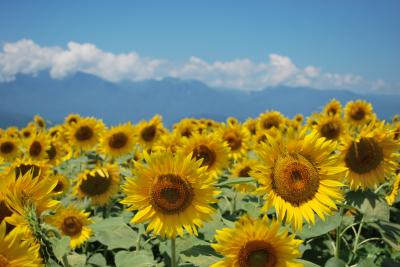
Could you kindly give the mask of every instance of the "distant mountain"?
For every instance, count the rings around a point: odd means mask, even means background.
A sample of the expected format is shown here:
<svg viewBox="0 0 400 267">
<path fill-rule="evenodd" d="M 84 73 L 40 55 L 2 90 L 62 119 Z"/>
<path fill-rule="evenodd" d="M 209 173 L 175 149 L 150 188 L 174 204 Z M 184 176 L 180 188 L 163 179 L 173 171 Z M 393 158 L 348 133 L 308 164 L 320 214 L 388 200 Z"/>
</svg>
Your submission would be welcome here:
<svg viewBox="0 0 400 267">
<path fill-rule="evenodd" d="M 290 117 L 297 113 L 310 114 L 321 109 L 331 98 L 335 98 L 344 103 L 348 101 L 361 98 L 371 102 L 379 117 L 388 119 L 395 114 L 400 112 L 400 95 L 359 95 L 348 91 L 328 90 L 320 90 L 305 88 L 276 87 L 254 92 L 244 92 L 233 90 L 211 88 L 199 81 L 168 78 L 161 80 L 150 80 L 135 82 L 112 83 L 88 74 L 78 73 L 62 80 L 52 79 L 47 72 L 42 72 L 35 77 L 19 74 L 13 82 L 5 83 L 0 83 L 0 127 L 6 127 L 11 125 L 24 126 L 34 114 L 39 114 L 52 122 L 57 123 L 62 121 L 64 117 L 70 113 L 78 113 L 84 116 L 94 116 L 102 119 L 108 124 L 116 124 L 128 121 L 137 122 L 142 119 L 148 119 L 157 113 L 162 115 L 166 125 L 170 125 L 184 117 L 205 117 L 223 121 L 229 116 L 234 116 L 242 120 L 253 117 L 266 110 L 277 110 Z"/>
</svg>

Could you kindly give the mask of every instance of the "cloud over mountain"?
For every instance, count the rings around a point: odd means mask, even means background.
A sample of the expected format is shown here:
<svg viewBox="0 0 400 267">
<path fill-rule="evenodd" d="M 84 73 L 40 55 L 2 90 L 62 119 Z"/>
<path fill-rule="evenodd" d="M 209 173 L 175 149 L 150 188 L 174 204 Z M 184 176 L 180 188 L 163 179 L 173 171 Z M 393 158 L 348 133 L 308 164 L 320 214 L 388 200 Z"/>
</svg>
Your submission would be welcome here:
<svg viewBox="0 0 400 267">
<path fill-rule="evenodd" d="M 263 88 L 283 85 L 293 87 L 304 86 L 322 89 L 366 89 L 375 90 L 387 87 L 384 81 L 369 81 L 359 75 L 349 74 L 341 74 L 321 71 L 318 67 L 312 66 L 299 67 L 289 57 L 276 54 L 270 54 L 265 62 L 258 63 L 246 58 L 229 61 L 220 61 L 208 62 L 198 57 L 193 56 L 183 63 L 178 63 L 171 60 L 144 57 L 135 52 L 116 54 L 99 49 L 94 44 L 69 42 L 66 48 L 55 46 L 51 47 L 41 46 L 30 40 L 24 39 L 16 42 L 3 44 L 3 49 L 0 53 L 0 82 L 14 81 L 16 74 L 30 74 L 34 75 L 43 70 L 49 70 L 52 78 L 61 79 L 77 72 L 82 72 L 95 75 L 109 81 L 116 82 L 124 80 L 137 81 L 149 79 L 159 79 L 170 76 L 183 79 L 197 79 L 211 86 L 231 88 L 250 91 L 263 89 Z"/>
</svg>

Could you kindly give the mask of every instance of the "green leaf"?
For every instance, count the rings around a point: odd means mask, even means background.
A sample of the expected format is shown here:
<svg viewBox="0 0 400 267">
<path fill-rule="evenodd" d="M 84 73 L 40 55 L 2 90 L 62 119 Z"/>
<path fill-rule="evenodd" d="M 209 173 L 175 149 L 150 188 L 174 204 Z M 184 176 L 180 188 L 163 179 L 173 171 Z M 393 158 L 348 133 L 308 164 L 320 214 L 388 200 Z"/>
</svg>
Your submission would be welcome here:
<svg viewBox="0 0 400 267">
<path fill-rule="evenodd" d="M 212 248 L 208 245 L 198 245 L 191 247 L 191 248 L 181 252 L 180 257 L 180 259 L 184 262 L 189 262 L 196 266 L 201 267 L 207 267 L 214 263 L 220 259 Z"/>
<path fill-rule="evenodd" d="M 320 267 L 320 266 L 316 264 L 305 260 L 300 259 L 298 260 L 297 261 L 304 264 L 304 267 Z"/>
<path fill-rule="evenodd" d="M 154 260 L 152 255 L 150 255 L 150 252 L 142 251 L 137 252 L 123 251 L 119 251 L 115 256 L 115 261 L 116 267 L 151 267 L 156 265 L 156 263 Z"/>
<path fill-rule="evenodd" d="M 123 217 L 115 217 L 111 218 L 108 218 L 95 223 L 91 227 L 94 232 L 94 236 L 92 239 L 96 240 L 105 245 L 110 249 L 114 249 L 119 248 L 128 249 L 134 246 L 137 239 L 137 233 L 125 223 Z"/>
<path fill-rule="evenodd" d="M 378 266 L 374 263 L 373 259 L 368 258 L 364 260 L 357 264 L 356 267 L 374 267 Z"/>
<path fill-rule="evenodd" d="M 338 258 L 334 257 L 330 258 L 325 264 L 325 267 L 346 267 L 346 263 L 342 260 Z"/>
<path fill-rule="evenodd" d="M 316 219 L 316 223 L 313 225 L 307 225 L 303 226 L 303 228 L 302 232 L 298 234 L 302 239 L 304 239 L 323 235 L 337 228 L 341 223 L 341 217 L 339 213 L 336 213 L 332 216 L 326 217 L 324 222 L 322 219 L 318 218 Z"/>
<path fill-rule="evenodd" d="M 75 267 L 84 267 L 86 263 L 86 255 L 76 254 L 71 254 L 73 255 L 68 255 L 67 258 L 69 265 Z"/>
<path fill-rule="evenodd" d="M 70 237 L 66 236 L 65 236 L 60 239 L 55 239 L 52 241 L 53 245 L 53 252 L 55 257 L 60 261 L 61 261 L 63 256 L 69 253 L 70 249 L 69 242 L 70 244 Z"/>
<path fill-rule="evenodd" d="M 218 211 L 212 216 L 212 220 L 206 223 L 205 223 L 204 227 L 201 228 L 200 231 L 204 236 L 204 239 L 207 240 L 211 241 L 214 240 L 214 236 L 216 232 L 216 230 L 224 228 L 225 226 L 224 222 L 222 221 L 222 217 L 219 211 Z"/>
<path fill-rule="evenodd" d="M 359 190 L 357 191 L 351 191 L 347 193 L 346 198 L 349 203 L 356 208 L 365 216 L 365 220 L 370 221 L 376 220 L 380 220 L 389 221 L 390 213 L 389 207 L 385 200 L 379 198 L 377 194 L 369 190 L 363 191 Z"/>
<path fill-rule="evenodd" d="M 95 254 L 89 258 L 88 263 L 97 266 L 102 267 L 107 265 L 107 264 L 106 260 L 102 254 L 98 253 Z"/>
<path fill-rule="evenodd" d="M 241 184 L 245 183 L 254 182 L 254 179 L 251 177 L 240 177 L 238 178 L 230 178 L 225 181 L 218 184 L 217 185 L 217 186 L 221 186 L 232 185 Z"/>
</svg>

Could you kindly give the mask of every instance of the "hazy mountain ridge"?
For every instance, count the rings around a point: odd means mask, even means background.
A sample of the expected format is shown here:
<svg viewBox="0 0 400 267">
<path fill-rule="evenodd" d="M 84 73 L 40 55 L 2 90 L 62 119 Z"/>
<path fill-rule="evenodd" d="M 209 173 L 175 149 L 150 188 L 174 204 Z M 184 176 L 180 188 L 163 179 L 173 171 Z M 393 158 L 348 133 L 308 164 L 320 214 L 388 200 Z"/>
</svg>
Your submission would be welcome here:
<svg viewBox="0 0 400 267">
<path fill-rule="evenodd" d="M 15 81 L 7 83 L 0 83 L 0 97 L 2 104 L 0 108 L 0 127 L 5 127 L 11 125 L 24 126 L 29 119 L 35 114 L 39 114 L 53 122 L 61 122 L 68 113 L 79 113 L 85 116 L 94 116 L 102 119 L 108 124 L 116 124 L 128 121 L 137 122 L 142 119 L 148 119 L 157 113 L 162 115 L 166 125 L 170 125 L 174 122 L 184 117 L 207 117 L 222 121 L 229 116 L 234 116 L 242 120 L 248 117 L 254 117 L 266 110 L 278 110 L 290 117 L 298 113 L 309 115 L 313 112 L 319 111 L 331 98 L 335 98 L 344 103 L 350 100 L 362 98 L 372 103 L 379 117 L 388 119 L 395 114 L 400 112 L 400 95 L 359 95 L 350 91 L 327 90 L 319 90 L 308 88 L 300 88 L 278 87 L 255 92 L 242 92 L 235 90 L 219 89 L 211 88 L 198 81 L 167 78 L 160 80 L 151 80 L 135 82 L 111 83 L 89 74 L 77 73 L 62 80 L 53 80 L 46 71 L 34 77 L 26 75 L 18 75 Z"/>
</svg>

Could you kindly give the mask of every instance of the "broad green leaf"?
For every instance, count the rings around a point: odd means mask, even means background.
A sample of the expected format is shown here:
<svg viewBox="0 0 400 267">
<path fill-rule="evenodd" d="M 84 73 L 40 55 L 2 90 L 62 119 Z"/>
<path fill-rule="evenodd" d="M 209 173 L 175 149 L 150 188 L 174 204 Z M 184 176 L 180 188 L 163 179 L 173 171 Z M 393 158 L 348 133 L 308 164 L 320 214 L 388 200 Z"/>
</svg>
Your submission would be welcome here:
<svg viewBox="0 0 400 267">
<path fill-rule="evenodd" d="M 300 260 L 296 260 L 299 262 L 305 265 L 303 266 L 305 267 L 322 267 L 316 264 L 305 260 L 299 259 Z"/>
<path fill-rule="evenodd" d="M 111 218 L 108 218 L 97 222 L 91 226 L 94 232 L 94 236 L 92 239 L 96 240 L 105 245 L 110 249 L 114 249 L 119 248 L 128 249 L 134 246 L 137 239 L 137 233 L 125 223 L 123 217 L 115 217 Z"/>
<path fill-rule="evenodd" d="M 365 217 L 366 221 L 376 220 L 380 220 L 389 221 L 390 212 L 389 207 L 385 200 L 381 199 L 373 192 L 369 190 L 363 191 L 360 190 L 356 191 L 351 191 L 347 193 L 346 198 L 349 203 L 360 211 Z"/>
<path fill-rule="evenodd" d="M 150 267 L 155 266 L 156 262 L 154 260 L 152 255 L 149 254 L 152 252 L 141 251 L 137 252 L 123 251 L 119 251 L 115 256 L 115 261 L 116 267 Z"/>
<path fill-rule="evenodd" d="M 67 258 L 69 265 L 75 267 L 84 267 L 86 263 L 86 255 L 76 254 L 71 254 L 73 255 L 68 255 Z"/>
<path fill-rule="evenodd" d="M 334 257 L 330 258 L 325 264 L 324 267 L 346 267 L 346 263 L 342 260 L 338 258 Z"/>
<path fill-rule="evenodd" d="M 201 228 L 200 231 L 204 236 L 205 240 L 209 240 L 210 241 L 214 240 L 214 235 L 215 237 L 216 230 L 226 227 L 223 221 L 222 222 L 222 217 L 219 211 L 218 211 L 212 216 L 212 220 L 206 223 L 205 223 L 204 227 Z"/>
<path fill-rule="evenodd" d="M 99 267 L 103 267 L 107 265 L 107 264 L 106 260 L 102 254 L 98 253 L 96 253 L 88 259 L 88 263 Z"/>
<path fill-rule="evenodd" d="M 333 216 L 329 216 L 325 218 L 325 221 L 319 218 L 317 218 L 315 224 L 313 225 L 303 225 L 303 229 L 301 233 L 297 234 L 303 239 L 304 239 L 323 235 L 337 228 L 341 223 L 341 217 L 339 213 L 335 213 Z"/>
<path fill-rule="evenodd" d="M 52 241 L 53 245 L 53 252 L 55 257 L 60 261 L 61 261 L 63 256 L 69 253 L 70 249 L 69 242 L 70 244 L 70 237 L 66 236 L 65 236 L 60 239 L 55 239 Z"/>
<path fill-rule="evenodd" d="M 181 251 L 180 255 L 180 259 L 184 262 L 189 262 L 195 265 L 196 266 L 203 267 L 207 267 L 209 266 L 220 259 L 220 258 L 216 253 L 211 247 L 209 244 L 207 245 L 197 245 L 193 246 L 188 249 Z"/>
<path fill-rule="evenodd" d="M 364 260 L 357 264 L 356 267 L 374 267 L 378 266 L 374 263 L 373 259 L 368 258 Z"/>
</svg>

